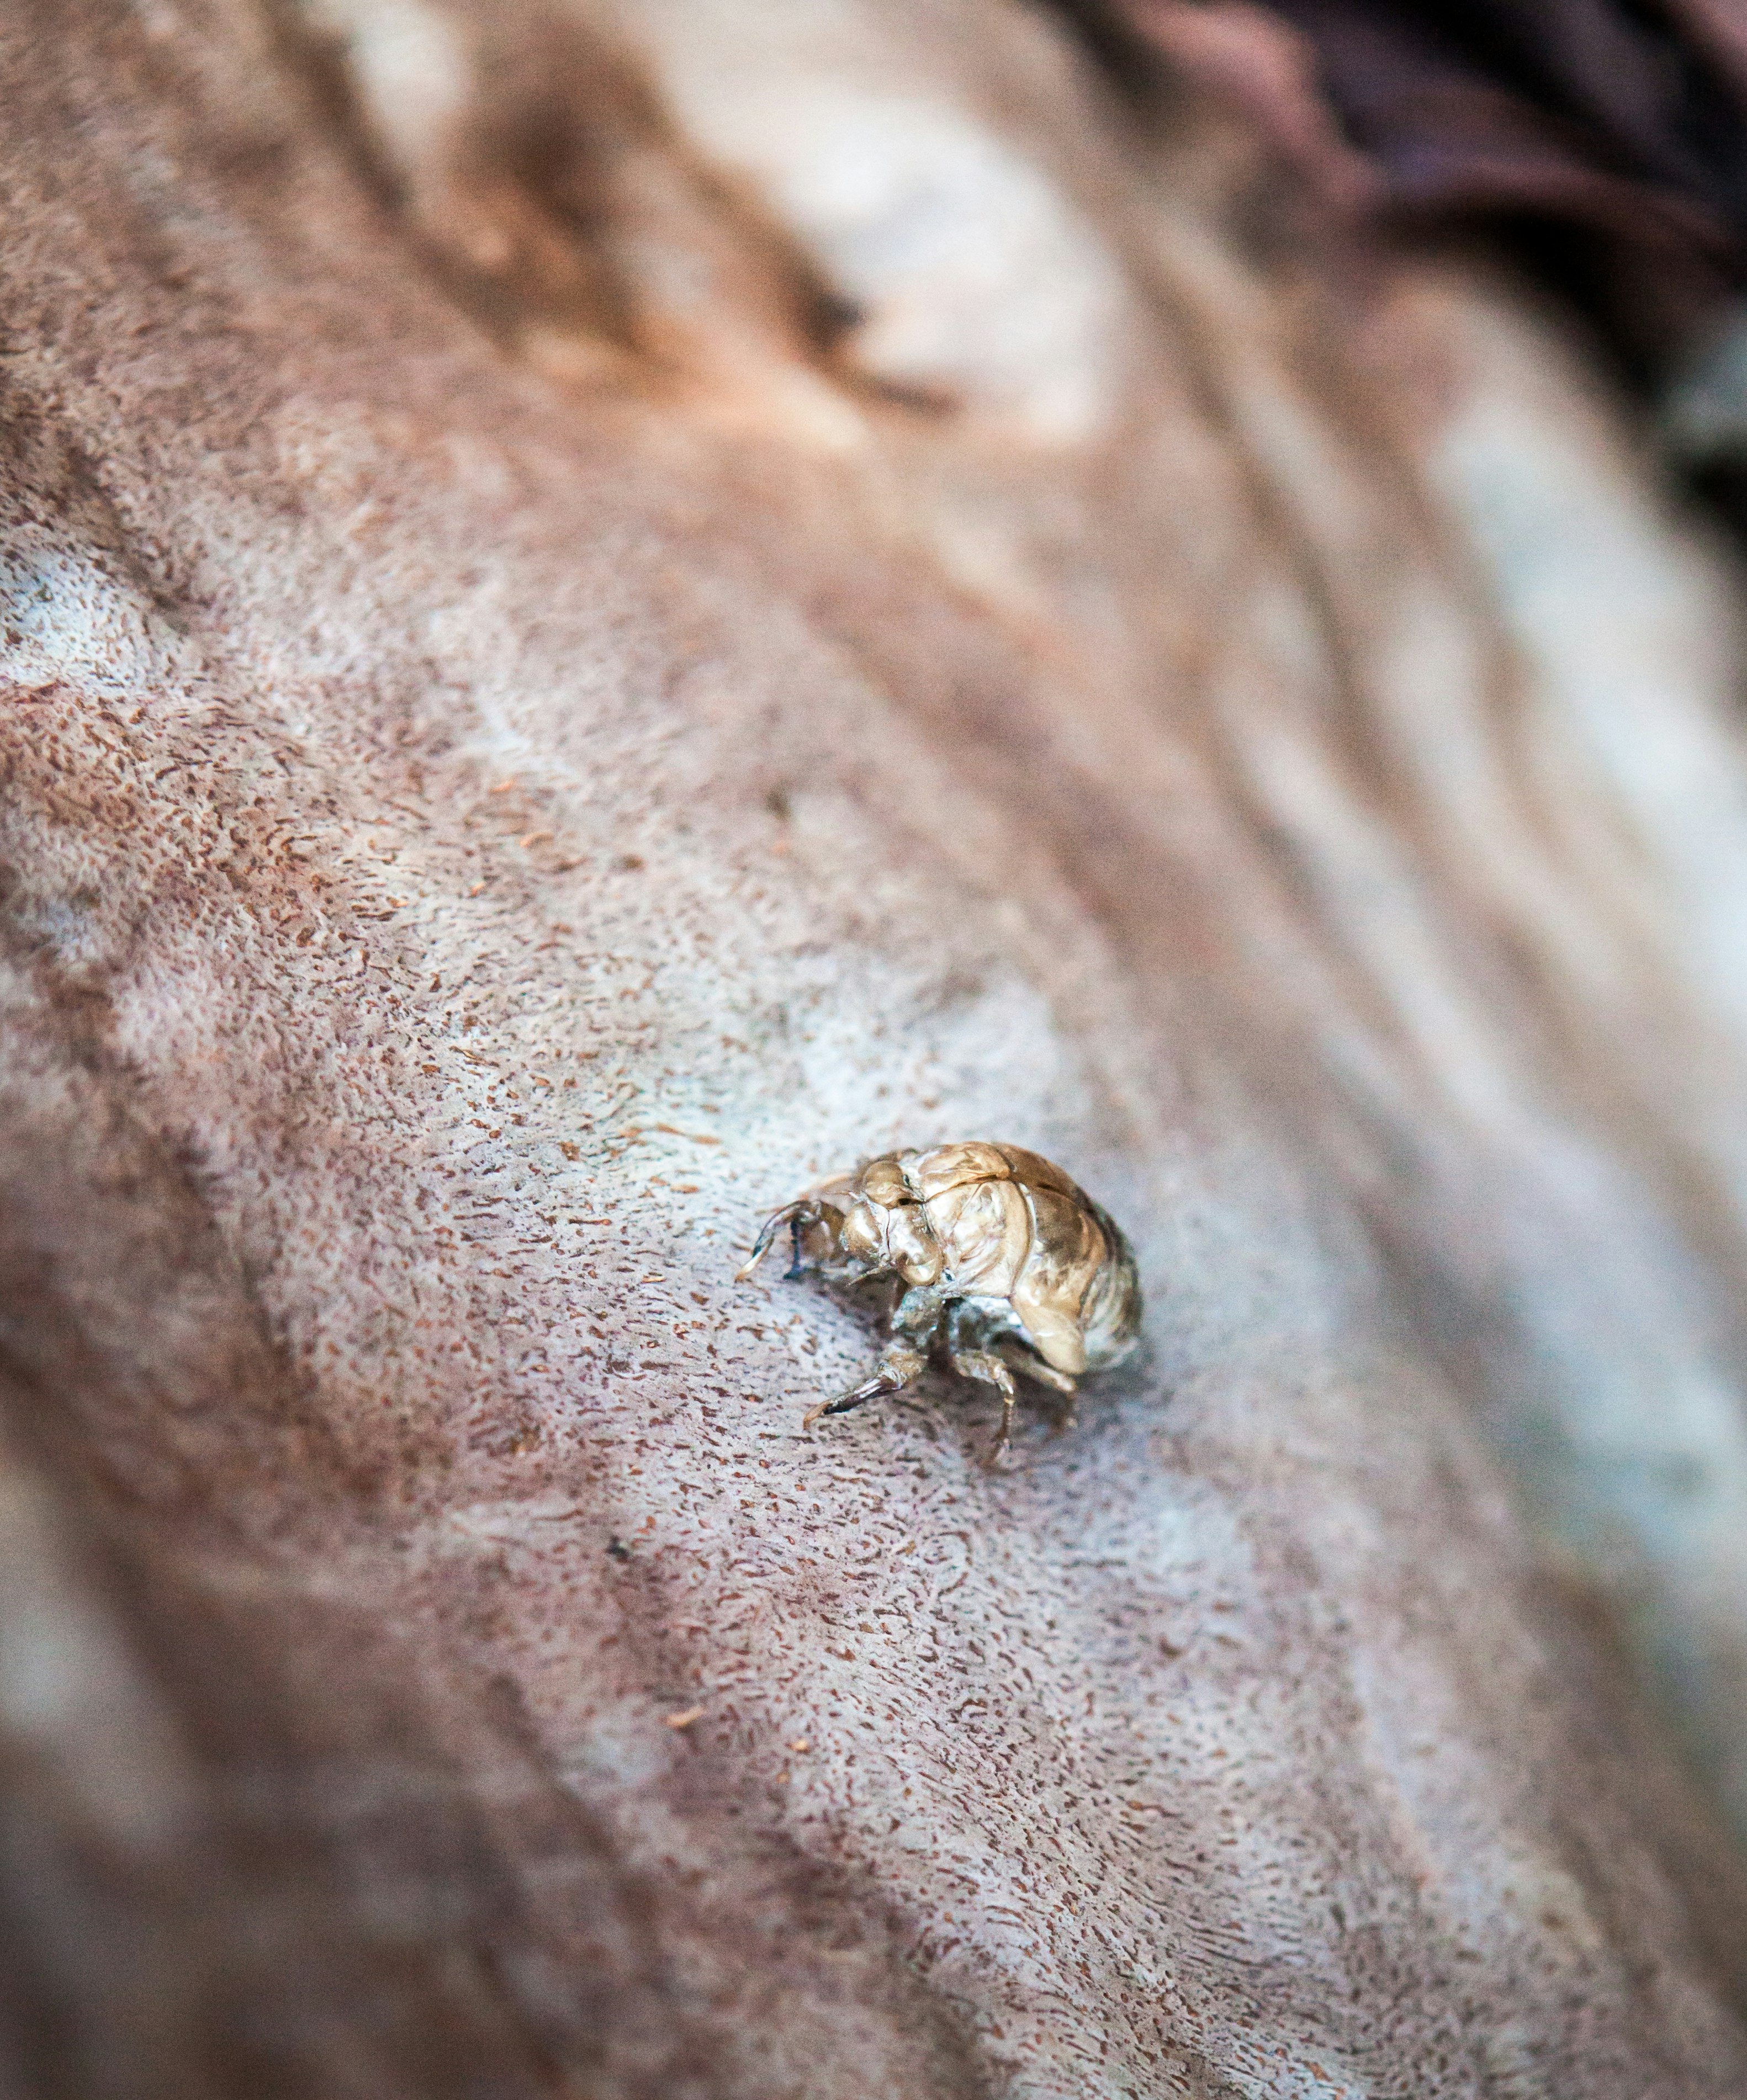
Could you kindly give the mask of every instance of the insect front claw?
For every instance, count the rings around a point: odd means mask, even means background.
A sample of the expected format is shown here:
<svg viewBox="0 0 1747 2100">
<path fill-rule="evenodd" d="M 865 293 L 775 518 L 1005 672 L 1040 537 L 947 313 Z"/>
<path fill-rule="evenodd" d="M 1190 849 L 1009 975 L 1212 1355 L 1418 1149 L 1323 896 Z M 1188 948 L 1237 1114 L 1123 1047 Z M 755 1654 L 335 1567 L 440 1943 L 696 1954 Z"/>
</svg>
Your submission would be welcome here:
<svg viewBox="0 0 1747 2100">
<path fill-rule="evenodd" d="M 823 1417 L 842 1414 L 900 1388 L 904 1381 L 882 1370 L 849 1392 L 815 1406 L 803 1418 L 802 1427 L 808 1428 Z"/>
<path fill-rule="evenodd" d="M 867 1402 L 901 1390 L 912 1383 L 926 1366 L 924 1352 L 907 1342 L 899 1341 L 889 1345 L 879 1367 L 869 1378 L 854 1388 L 812 1409 L 803 1419 L 802 1427 L 809 1427 L 823 1417 L 845 1413 Z"/>
<path fill-rule="evenodd" d="M 800 1213 L 804 1206 L 790 1204 L 778 1211 L 766 1220 L 757 1234 L 748 1257 L 736 1273 L 735 1280 L 738 1283 L 749 1279 L 765 1258 L 779 1233 L 786 1224 L 795 1230 L 795 1246 L 798 1254 Z"/>
</svg>

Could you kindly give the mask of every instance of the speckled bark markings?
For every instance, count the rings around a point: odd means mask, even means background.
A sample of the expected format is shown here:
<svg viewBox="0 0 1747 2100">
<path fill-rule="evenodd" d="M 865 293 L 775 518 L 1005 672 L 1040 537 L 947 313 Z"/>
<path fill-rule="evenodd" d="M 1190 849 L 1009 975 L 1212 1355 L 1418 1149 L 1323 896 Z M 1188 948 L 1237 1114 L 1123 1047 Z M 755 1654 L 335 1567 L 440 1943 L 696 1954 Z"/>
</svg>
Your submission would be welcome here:
<svg viewBox="0 0 1747 2100">
<path fill-rule="evenodd" d="M 1244 438 L 1124 307 L 1130 204 L 1158 194 L 1033 17 L 964 7 L 616 11 L 614 33 L 723 183 L 698 210 L 731 223 L 738 183 L 867 305 L 832 350 L 752 294 L 632 207 L 663 187 L 659 126 L 630 153 L 613 227 L 653 309 L 696 297 L 690 330 L 594 342 L 586 298 L 509 318 L 490 342 L 456 309 L 257 17 L 45 9 L 42 37 L 1 24 L 20 215 L 5 255 L 16 592 L 7 643 L 3 1167 L 20 1470 L 0 1541 L 49 1590 L 0 1585 L 0 1723 L 33 1773 L 19 1795 L 73 1863 L 51 1886 L 0 1877 L 4 1929 L 37 1952 L 16 2051 L 93 2050 L 117 2091 L 776 2095 L 1277 2092 L 1733 2096 L 1747 2069 L 1728 1997 L 1727 1856 L 1628 1696 L 1610 1696 L 1337 1187 L 1364 1165 L 1243 1083 L 1224 1028 L 1302 994 L 1379 1090 L 1449 1131 L 1328 986 L 1372 923 L 1362 882 L 1277 914 L 1246 827 L 1303 821 L 1295 852 L 1369 824 L 1272 717 L 1265 796 L 1177 719 L 1235 707 L 1236 677 L 1327 726 L 1290 578 L 1247 503 Z M 734 1295 L 751 1210 L 852 1156 L 996 1127 L 1061 1160 L 1135 1230 L 1154 1352 L 1000 1481 L 975 1463 L 987 1423 L 922 1401 L 818 1445 L 794 1419 L 865 1358 L 853 1315 Z M 326 18 L 342 69 L 398 95 L 388 143 L 426 156 L 417 243 L 501 230 L 465 20 L 360 7 Z M 893 298 L 885 246 L 768 152 L 888 148 L 999 243 L 1012 276 L 940 275 L 1017 301 L 1024 329 Z M 699 90 L 761 39 L 763 75 L 821 119 L 763 129 Z M 115 1772 L 157 1809 L 119 1888 L 85 1844 Z M 43 1624 L 85 1629 L 56 1704 L 17 1662 Z M 1417 1230 L 1466 1276 L 1480 1216 L 1421 1193 Z M 1374 526 L 1405 468 L 1352 443 L 1345 488 Z M 1300 1099 L 1340 1063 L 1295 1007 Z M 1410 941 L 1373 990 L 1424 990 Z M 1291 289 L 1245 280 L 1284 340 Z M 1546 1303 L 1583 1249 L 1554 1236 Z"/>
</svg>

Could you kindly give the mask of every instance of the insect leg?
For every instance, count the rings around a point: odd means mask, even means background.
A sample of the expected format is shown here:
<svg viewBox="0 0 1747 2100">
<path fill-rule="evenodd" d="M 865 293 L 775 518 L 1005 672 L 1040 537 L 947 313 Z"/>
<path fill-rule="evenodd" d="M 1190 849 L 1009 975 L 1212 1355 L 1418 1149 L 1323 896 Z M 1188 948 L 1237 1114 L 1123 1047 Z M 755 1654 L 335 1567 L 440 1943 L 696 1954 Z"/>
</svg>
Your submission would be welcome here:
<svg viewBox="0 0 1747 2100">
<path fill-rule="evenodd" d="M 842 1286 L 862 1284 L 875 1280 L 887 1273 L 880 1266 L 850 1257 L 837 1264 L 823 1261 L 815 1264 L 811 1274 L 826 1285 Z"/>
<path fill-rule="evenodd" d="M 1013 1350 L 1010 1353 L 1001 1352 L 1010 1367 L 1065 1396 L 1066 1405 L 1057 1410 L 1055 1433 L 1059 1435 L 1074 1427 L 1076 1418 L 1075 1402 L 1079 1390 L 1077 1379 L 1048 1365 L 1032 1351 Z"/>
<path fill-rule="evenodd" d="M 803 1419 L 802 1428 L 810 1427 L 822 1417 L 845 1413 L 867 1402 L 900 1390 L 914 1381 L 925 1367 L 926 1354 L 901 1339 L 889 1344 L 875 1373 L 858 1387 L 811 1410 Z"/>
<path fill-rule="evenodd" d="M 949 1351 L 949 1360 L 954 1370 L 966 1379 L 995 1385 L 1002 1396 L 1003 1413 L 998 1436 L 986 1462 L 992 1469 L 1008 1449 L 1017 1393 L 1012 1374 L 1006 1365 L 990 1351 L 974 1349 L 961 1350 L 955 1347 Z"/>
<path fill-rule="evenodd" d="M 947 1314 L 947 1304 L 938 1290 L 925 1286 L 913 1286 L 905 1290 L 891 1316 L 891 1326 L 895 1334 L 925 1354 L 938 1331 L 942 1318 Z"/>
<path fill-rule="evenodd" d="M 892 1315 L 893 1335 L 873 1375 L 858 1388 L 812 1410 L 804 1419 L 804 1428 L 824 1415 L 843 1412 L 908 1386 L 926 1367 L 928 1351 L 946 1310 L 940 1293 L 923 1286 L 907 1290 Z"/>
<path fill-rule="evenodd" d="M 747 1281 L 761 1262 L 783 1225 L 790 1226 L 794 1234 L 794 1245 L 797 1258 L 801 1226 L 816 1215 L 810 1205 L 801 1201 L 787 1206 L 771 1214 L 761 1229 L 748 1259 L 736 1273 L 735 1282 Z"/>
<path fill-rule="evenodd" d="M 1074 1378 L 1056 1370 L 1029 1352 L 1021 1357 L 1017 1356 L 1009 1360 L 1013 1369 L 1071 1397 L 1078 1392 L 1078 1383 Z"/>
</svg>

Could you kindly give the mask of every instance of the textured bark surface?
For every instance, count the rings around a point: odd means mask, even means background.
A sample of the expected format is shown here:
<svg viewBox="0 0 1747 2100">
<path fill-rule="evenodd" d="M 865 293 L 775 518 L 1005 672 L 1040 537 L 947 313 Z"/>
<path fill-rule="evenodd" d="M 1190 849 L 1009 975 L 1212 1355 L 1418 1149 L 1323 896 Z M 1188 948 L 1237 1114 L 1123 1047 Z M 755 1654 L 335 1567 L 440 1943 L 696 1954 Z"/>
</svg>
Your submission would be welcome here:
<svg viewBox="0 0 1747 2100">
<path fill-rule="evenodd" d="M 1743 1877 L 1719 1816 L 1747 1802 L 1742 867 L 1731 576 L 1670 518 L 1582 368 L 1507 294 L 1426 277 L 1357 285 L 1288 241 L 1264 160 L 1164 84 L 1122 101 L 1051 18 L 988 0 L 288 11 L 68 0 L 6 17 L 0 454 L 7 579 L 0 1161 L 0 2085 L 29 2094 L 415 2096 L 1735 2095 L 1747 2089 Z M 1087 1185 L 1133 1237 L 1149 1293 L 1148 1355 L 986 1473 L 991 1405 L 945 1384 L 803 1436 L 801 1414 L 867 1361 L 867 1326 L 823 1295 L 730 1279 L 763 1208 L 876 1149 L 981 1134 L 1039 1149 Z M 1635 1687 L 1659 1690 L 1698 1789 Z"/>
</svg>

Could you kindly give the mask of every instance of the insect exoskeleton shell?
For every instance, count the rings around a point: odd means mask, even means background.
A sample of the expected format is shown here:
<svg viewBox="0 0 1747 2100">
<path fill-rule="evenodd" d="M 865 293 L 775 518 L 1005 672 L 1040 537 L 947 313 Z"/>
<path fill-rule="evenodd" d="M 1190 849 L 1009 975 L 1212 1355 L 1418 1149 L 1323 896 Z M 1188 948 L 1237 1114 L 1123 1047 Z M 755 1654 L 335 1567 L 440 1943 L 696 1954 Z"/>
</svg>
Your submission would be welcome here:
<svg viewBox="0 0 1747 2100">
<path fill-rule="evenodd" d="M 858 1260 L 889 1262 L 909 1284 L 936 1284 L 956 1295 L 1006 1303 L 1042 1361 L 1070 1376 L 1114 1362 L 1132 1346 L 1138 1325 L 1139 1295 L 1132 1260 L 1122 1236 L 1105 1213 L 1061 1170 L 1035 1152 L 986 1141 L 964 1141 L 876 1158 L 861 1171 L 845 1221 L 842 1244 Z"/>
<path fill-rule="evenodd" d="M 1118 1363 L 1138 1340 L 1141 1304 L 1136 1267 L 1124 1237 L 1106 1213 L 1053 1163 L 1022 1148 L 977 1140 L 883 1154 L 817 1187 L 765 1217 L 739 1277 L 749 1277 L 785 1228 L 792 1237 L 792 1277 L 811 1271 L 833 1285 L 894 1275 L 904 1287 L 889 1311 L 890 1338 L 875 1370 L 854 1387 L 810 1410 L 802 1427 L 912 1386 L 937 1348 L 961 1379 L 998 1390 L 1003 1413 L 990 1464 L 1008 1449 L 1017 1394 L 1016 1370 L 1072 1398 L 1079 1374 Z"/>
</svg>

